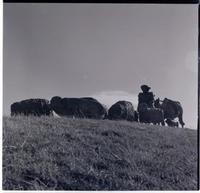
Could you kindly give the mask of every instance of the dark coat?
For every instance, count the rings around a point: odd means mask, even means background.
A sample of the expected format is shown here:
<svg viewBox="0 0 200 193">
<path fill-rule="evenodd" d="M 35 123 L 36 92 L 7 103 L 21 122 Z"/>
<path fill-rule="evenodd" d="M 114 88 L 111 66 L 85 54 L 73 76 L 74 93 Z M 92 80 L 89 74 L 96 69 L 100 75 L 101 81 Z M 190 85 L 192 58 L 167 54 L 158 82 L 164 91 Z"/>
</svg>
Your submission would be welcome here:
<svg viewBox="0 0 200 193">
<path fill-rule="evenodd" d="M 138 96 L 138 104 L 144 103 L 148 105 L 149 108 L 153 108 L 154 98 L 154 94 L 151 92 L 140 92 Z"/>
</svg>

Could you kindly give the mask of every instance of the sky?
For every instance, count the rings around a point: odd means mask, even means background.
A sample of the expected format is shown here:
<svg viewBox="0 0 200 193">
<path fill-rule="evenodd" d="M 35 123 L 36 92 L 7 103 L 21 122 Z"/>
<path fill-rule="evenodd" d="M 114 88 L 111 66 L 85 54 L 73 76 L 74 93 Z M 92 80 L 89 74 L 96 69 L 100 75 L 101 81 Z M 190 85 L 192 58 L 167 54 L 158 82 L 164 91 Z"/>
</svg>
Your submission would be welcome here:
<svg viewBox="0 0 200 193">
<path fill-rule="evenodd" d="M 183 118 L 187 127 L 197 129 L 197 83 L 198 77 L 197 70 L 198 30 L 198 5 L 162 4 L 77 4 L 44 4 L 30 3 L 10 4 L 4 3 L 3 33 L 3 114 L 10 115 L 10 105 L 14 102 L 29 98 L 45 98 L 50 100 L 52 96 L 71 97 L 79 97 L 92 96 L 109 107 L 119 100 L 127 100 L 133 103 L 135 110 L 137 106 L 138 93 L 141 92 L 140 85 L 145 84 L 150 86 L 156 97 L 167 98 L 181 102 L 184 111 Z"/>
</svg>

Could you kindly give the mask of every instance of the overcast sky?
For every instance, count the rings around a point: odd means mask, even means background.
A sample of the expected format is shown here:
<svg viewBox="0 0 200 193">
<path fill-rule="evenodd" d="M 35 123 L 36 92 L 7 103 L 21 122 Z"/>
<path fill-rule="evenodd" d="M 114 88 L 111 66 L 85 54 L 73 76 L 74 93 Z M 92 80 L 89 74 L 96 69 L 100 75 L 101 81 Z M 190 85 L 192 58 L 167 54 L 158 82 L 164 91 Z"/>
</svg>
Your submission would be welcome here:
<svg viewBox="0 0 200 193">
<path fill-rule="evenodd" d="M 184 119 L 187 127 L 196 128 L 197 120 L 197 42 L 198 34 L 197 28 L 198 5 L 170 5 L 126 4 L 122 5 L 114 4 L 21 4 L 4 4 L 4 36 L 3 89 L 4 105 L 3 110 L 4 114 L 10 114 L 10 106 L 13 102 L 24 99 L 37 97 L 49 99 L 56 95 L 68 97 L 92 96 L 109 106 L 119 100 L 130 100 L 136 109 L 137 101 L 137 96 L 140 91 L 141 84 L 148 84 L 156 96 L 162 99 L 166 97 L 181 102 L 184 112 Z"/>
</svg>

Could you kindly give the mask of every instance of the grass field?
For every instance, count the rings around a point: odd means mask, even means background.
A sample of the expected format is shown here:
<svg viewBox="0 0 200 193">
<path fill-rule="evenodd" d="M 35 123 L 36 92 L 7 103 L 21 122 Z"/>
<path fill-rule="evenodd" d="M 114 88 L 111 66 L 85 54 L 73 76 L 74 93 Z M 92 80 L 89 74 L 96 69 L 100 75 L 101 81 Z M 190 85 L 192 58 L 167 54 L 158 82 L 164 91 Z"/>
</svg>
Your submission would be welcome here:
<svg viewBox="0 0 200 193">
<path fill-rule="evenodd" d="M 157 126 L 121 121 L 78 119 L 47 117 L 3 117 L 3 189 L 6 190 L 193 190 L 197 189 L 197 130 L 174 128 Z"/>
</svg>

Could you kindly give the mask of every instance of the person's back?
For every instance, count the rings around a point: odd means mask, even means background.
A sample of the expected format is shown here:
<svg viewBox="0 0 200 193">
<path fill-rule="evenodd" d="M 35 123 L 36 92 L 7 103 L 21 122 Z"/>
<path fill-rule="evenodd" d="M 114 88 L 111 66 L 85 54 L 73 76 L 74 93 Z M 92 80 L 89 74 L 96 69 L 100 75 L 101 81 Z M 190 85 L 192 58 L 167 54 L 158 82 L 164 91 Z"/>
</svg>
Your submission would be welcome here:
<svg viewBox="0 0 200 193">
<path fill-rule="evenodd" d="M 139 104 L 144 103 L 145 103 L 149 106 L 147 107 L 153 108 L 154 96 L 152 92 L 142 93 L 141 91 L 138 96 L 138 102 Z"/>
<path fill-rule="evenodd" d="M 147 104 L 149 108 L 153 108 L 154 107 L 153 103 L 154 105 L 154 96 L 153 92 L 149 92 L 150 89 L 151 88 L 146 85 L 142 85 L 141 88 L 143 92 L 140 92 L 138 96 L 138 105 L 142 103 L 143 103 Z"/>
</svg>

